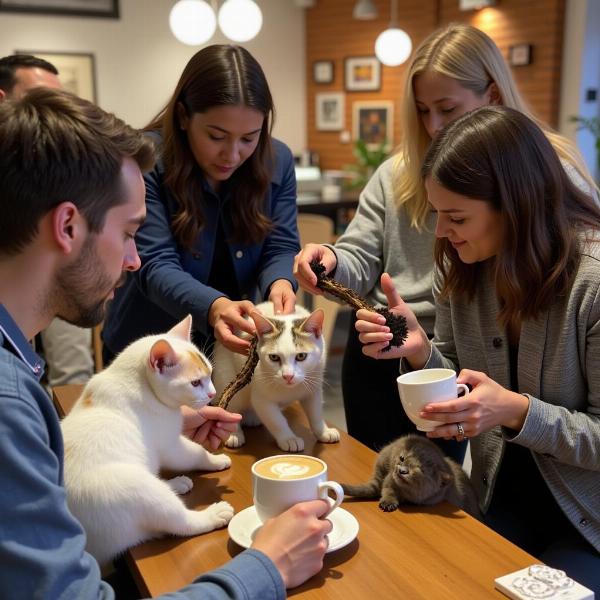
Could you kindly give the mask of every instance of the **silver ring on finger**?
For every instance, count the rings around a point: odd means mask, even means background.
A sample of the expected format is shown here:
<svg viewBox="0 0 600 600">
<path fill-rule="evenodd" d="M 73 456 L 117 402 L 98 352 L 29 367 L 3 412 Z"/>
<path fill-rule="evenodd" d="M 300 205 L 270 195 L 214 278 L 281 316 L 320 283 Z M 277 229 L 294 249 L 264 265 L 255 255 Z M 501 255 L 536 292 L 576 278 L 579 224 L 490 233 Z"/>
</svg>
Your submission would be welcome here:
<svg viewBox="0 0 600 600">
<path fill-rule="evenodd" d="M 462 424 L 460 423 L 456 423 L 457 430 L 457 434 L 455 437 L 456 441 L 460 442 L 468 438 L 465 434 L 464 428 Z"/>
</svg>

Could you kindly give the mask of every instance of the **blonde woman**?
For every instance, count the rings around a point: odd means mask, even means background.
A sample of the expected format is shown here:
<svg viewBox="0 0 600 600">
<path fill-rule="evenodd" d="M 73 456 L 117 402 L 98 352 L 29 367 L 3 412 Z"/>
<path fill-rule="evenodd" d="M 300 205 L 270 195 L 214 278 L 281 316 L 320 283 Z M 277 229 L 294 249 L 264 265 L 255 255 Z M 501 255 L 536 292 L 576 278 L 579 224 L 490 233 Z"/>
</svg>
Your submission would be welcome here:
<svg viewBox="0 0 600 600">
<path fill-rule="evenodd" d="M 435 313 L 432 286 L 434 222 L 420 175 L 421 164 L 431 141 L 445 125 L 469 111 L 485 105 L 503 105 L 519 110 L 540 125 L 560 157 L 563 166 L 572 181 L 588 192 L 596 188 L 574 145 L 534 118 L 518 91 L 509 69 L 497 46 L 485 33 L 470 25 L 452 24 L 431 34 L 417 49 L 408 70 L 401 108 L 402 140 L 397 153 L 380 167 L 362 192 L 356 216 L 334 246 L 309 244 L 296 256 L 294 274 L 303 288 L 315 294 L 321 293 L 315 288 L 316 278 L 308 266 L 311 259 L 318 258 L 338 281 L 354 289 L 375 304 L 386 304 L 386 297 L 379 285 L 382 272 L 391 273 L 394 284 L 427 333 L 432 336 Z M 376 361 L 364 355 L 352 322 L 342 368 L 342 385 L 348 430 L 351 435 L 376 450 L 399 435 L 415 431 L 401 407 L 395 381 L 399 368 L 399 360 Z M 440 444 L 447 453 L 460 462 L 464 456 L 465 443 L 441 440 Z"/>
</svg>

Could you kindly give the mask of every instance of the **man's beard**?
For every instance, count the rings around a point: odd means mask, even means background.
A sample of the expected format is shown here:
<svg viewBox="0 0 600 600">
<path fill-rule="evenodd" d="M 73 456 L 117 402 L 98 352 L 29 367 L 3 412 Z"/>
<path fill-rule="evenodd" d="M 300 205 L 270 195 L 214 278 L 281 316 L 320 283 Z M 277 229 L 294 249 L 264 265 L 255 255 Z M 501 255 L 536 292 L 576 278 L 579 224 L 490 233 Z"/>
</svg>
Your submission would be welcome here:
<svg viewBox="0 0 600 600">
<path fill-rule="evenodd" d="M 87 328 L 100 324 L 104 319 L 106 313 L 107 297 L 111 290 L 118 285 L 121 280 L 113 282 L 110 277 L 104 270 L 95 246 L 96 237 L 91 233 L 86 240 L 81 250 L 79 258 L 72 264 L 66 267 L 57 275 L 55 288 L 53 296 L 59 302 L 57 316 L 70 323 L 77 326 Z"/>
</svg>

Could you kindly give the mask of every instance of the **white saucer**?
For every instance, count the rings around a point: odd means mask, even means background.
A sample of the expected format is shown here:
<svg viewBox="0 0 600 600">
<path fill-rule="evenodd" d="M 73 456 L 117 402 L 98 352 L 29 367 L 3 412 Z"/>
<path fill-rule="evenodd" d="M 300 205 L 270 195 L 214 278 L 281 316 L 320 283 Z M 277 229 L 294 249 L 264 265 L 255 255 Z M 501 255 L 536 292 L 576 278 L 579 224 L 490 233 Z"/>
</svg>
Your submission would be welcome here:
<svg viewBox="0 0 600 600">
<path fill-rule="evenodd" d="M 333 512 L 328 515 L 327 519 L 332 522 L 333 528 L 331 532 L 328 536 L 329 542 L 327 553 L 340 549 L 347 545 L 355 539 L 359 530 L 359 525 L 357 520 L 352 514 L 338 506 Z M 234 515 L 228 526 L 228 533 L 232 540 L 242 547 L 247 548 L 251 545 L 255 535 L 261 525 L 254 506 L 251 506 Z"/>
</svg>

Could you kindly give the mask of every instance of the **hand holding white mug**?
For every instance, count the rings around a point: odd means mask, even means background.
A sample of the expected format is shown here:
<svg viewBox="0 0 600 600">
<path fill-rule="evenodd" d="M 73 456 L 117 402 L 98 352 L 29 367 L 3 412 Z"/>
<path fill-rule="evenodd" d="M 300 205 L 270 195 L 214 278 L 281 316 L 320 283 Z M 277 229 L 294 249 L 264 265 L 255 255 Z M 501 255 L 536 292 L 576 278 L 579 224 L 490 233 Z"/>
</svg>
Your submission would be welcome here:
<svg viewBox="0 0 600 600">
<path fill-rule="evenodd" d="M 386 296 L 389 310 L 395 314 L 405 316 L 408 330 L 407 338 L 402 346 L 393 346 L 388 350 L 382 351 L 388 347 L 393 336 L 385 322 L 385 317 L 375 312 L 362 309 L 357 312 L 357 320 L 355 327 L 359 334 L 359 339 L 364 345 L 362 351 L 366 355 L 376 359 L 394 359 L 405 357 L 414 369 L 421 369 L 427 362 L 430 352 L 430 343 L 426 333 L 420 325 L 414 313 L 402 299 L 396 290 L 389 274 L 385 273 L 381 275 L 381 287 Z"/>
<path fill-rule="evenodd" d="M 440 423 L 432 432 L 427 433 L 427 437 L 452 437 L 457 435 L 459 423 L 466 437 L 472 437 L 488 431 L 499 425 L 518 431 L 522 428 L 529 408 L 529 398 L 525 395 L 514 392 L 503 387 L 484 373 L 466 369 L 462 369 L 457 379 L 458 383 L 471 385 L 472 389 L 470 394 L 451 400 L 424 405 L 419 417 Z"/>
<path fill-rule="evenodd" d="M 272 560 L 282 577 L 286 588 L 293 588 L 303 583 L 322 569 L 324 556 L 328 546 L 327 536 L 332 530 L 332 523 L 323 517 L 330 509 L 328 503 L 322 500 L 314 500 L 296 504 L 275 518 L 266 521 L 256 534 L 252 547 L 264 553 Z"/>
</svg>

